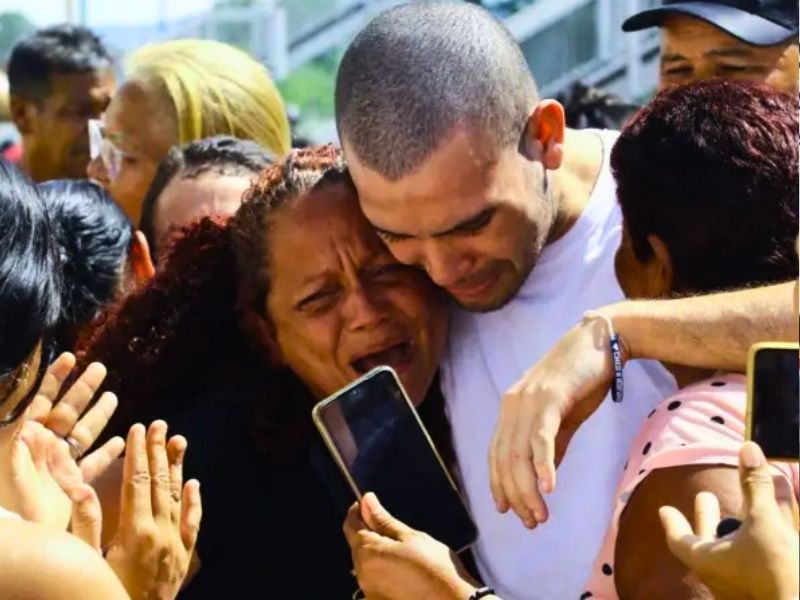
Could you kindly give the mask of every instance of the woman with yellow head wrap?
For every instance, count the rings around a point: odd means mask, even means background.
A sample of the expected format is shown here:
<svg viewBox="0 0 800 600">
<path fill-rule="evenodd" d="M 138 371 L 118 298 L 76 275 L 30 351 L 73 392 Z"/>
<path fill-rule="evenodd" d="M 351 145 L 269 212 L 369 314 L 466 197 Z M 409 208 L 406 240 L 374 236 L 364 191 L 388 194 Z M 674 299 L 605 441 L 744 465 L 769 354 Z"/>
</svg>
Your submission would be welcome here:
<svg viewBox="0 0 800 600">
<path fill-rule="evenodd" d="M 232 46 L 215 41 L 186 39 L 169 41 L 145 46 L 134 53 L 126 65 L 126 82 L 115 95 L 106 113 L 100 154 L 89 165 L 89 176 L 99 181 L 134 221 L 138 222 L 142 200 L 154 176 L 159 163 L 173 145 L 224 134 L 255 141 L 279 157 L 290 149 L 290 129 L 283 102 L 275 84 L 264 66 L 244 52 Z"/>
</svg>

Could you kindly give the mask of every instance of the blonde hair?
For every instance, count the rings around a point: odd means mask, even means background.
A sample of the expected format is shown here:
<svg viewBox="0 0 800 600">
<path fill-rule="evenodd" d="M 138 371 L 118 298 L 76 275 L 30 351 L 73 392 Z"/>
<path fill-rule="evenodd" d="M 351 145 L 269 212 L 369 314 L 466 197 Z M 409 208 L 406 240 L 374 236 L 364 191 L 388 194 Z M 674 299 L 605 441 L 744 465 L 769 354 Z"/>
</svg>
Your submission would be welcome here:
<svg viewBox="0 0 800 600">
<path fill-rule="evenodd" d="M 11 121 L 10 108 L 9 85 L 7 76 L 4 71 L 0 70 L 0 122 Z"/>
<path fill-rule="evenodd" d="M 178 144 L 183 144 L 203 138 L 224 134 L 255 141 L 279 157 L 289 151 L 291 143 L 289 123 L 280 93 L 265 67 L 244 52 L 230 45 L 210 40 L 183 39 L 152 44 L 142 47 L 131 56 L 127 65 L 128 79 L 154 84 L 168 96 L 177 119 Z"/>
</svg>

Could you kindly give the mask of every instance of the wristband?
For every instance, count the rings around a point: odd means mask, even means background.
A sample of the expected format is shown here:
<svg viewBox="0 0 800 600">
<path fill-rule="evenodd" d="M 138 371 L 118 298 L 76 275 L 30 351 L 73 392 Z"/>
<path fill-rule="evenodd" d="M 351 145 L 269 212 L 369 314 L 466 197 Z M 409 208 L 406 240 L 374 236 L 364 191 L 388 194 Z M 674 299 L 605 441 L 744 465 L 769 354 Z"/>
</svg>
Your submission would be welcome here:
<svg viewBox="0 0 800 600">
<path fill-rule="evenodd" d="M 613 327 L 611 320 L 607 316 L 593 312 L 587 312 L 584 318 L 598 318 L 603 320 L 607 324 L 609 335 L 609 346 L 614 374 L 611 389 L 611 393 L 613 402 L 618 403 L 622 401 L 624 394 L 624 390 L 623 367 L 619 339 Z"/>
<path fill-rule="evenodd" d="M 484 587 L 477 590 L 470 596 L 468 600 L 479 600 L 485 597 L 495 595 L 495 591 L 488 587 Z"/>
</svg>

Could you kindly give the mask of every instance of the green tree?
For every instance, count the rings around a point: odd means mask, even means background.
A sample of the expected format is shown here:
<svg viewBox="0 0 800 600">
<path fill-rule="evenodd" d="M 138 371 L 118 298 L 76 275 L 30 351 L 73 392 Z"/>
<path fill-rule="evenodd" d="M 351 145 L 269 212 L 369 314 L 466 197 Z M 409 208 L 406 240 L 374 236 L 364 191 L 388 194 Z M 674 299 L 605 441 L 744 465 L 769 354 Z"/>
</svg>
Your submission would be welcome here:
<svg viewBox="0 0 800 600">
<path fill-rule="evenodd" d="M 36 28 L 24 15 L 18 12 L 6 12 L 0 14 L 0 63 L 5 63 L 12 48 L 20 39 L 34 31 Z"/>
</svg>

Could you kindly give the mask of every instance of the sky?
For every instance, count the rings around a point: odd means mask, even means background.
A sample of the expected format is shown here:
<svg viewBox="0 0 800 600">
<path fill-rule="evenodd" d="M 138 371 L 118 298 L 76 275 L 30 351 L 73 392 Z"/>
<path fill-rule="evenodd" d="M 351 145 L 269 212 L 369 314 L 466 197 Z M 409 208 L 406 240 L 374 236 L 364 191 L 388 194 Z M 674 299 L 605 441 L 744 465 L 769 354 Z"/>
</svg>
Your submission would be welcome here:
<svg viewBox="0 0 800 600">
<path fill-rule="evenodd" d="M 85 2 L 88 18 L 87 25 L 92 26 L 123 25 L 136 25 L 157 23 L 162 9 L 167 21 L 184 17 L 209 10 L 214 0 L 135 0 L 135 8 L 131 8 L 132 0 L 0 0 L 0 12 L 19 11 L 38 26 L 64 21 L 67 17 L 69 4 L 73 5 L 74 14 L 76 19 L 81 1 Z"/>
</svg>

